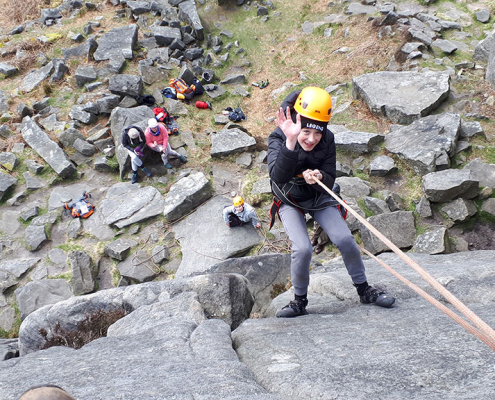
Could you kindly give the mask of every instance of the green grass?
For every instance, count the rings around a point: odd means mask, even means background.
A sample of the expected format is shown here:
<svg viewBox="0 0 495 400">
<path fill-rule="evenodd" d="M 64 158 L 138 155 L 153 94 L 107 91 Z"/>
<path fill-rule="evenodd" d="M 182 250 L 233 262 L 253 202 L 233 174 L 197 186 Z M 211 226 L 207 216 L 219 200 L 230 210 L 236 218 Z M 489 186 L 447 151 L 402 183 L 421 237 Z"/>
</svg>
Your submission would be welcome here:
<svg viewBox="0 0 495 400">
<path fill-rule="evenodd" d="M 380 131 L 375 121 L 363 119 L 356 118 L 355 108 L 351 105 L 349 108 L 343 112 L 337 114 L 333 114 L 330 123 L 338 125 L 344 125 L 347 129 L 358 132 L 365 132 L 374 133 Z M 349 100 L 339 98 L 339 103 L 336 105 L 338 106 L 344 103 Z"/>
<path fill-rule="evenodd" d="M 119 168 L 119 164 L 116 155 L 112 156 L 114 157 L 108 158 L 107 157 L 107 161 L 109 165 L 112 169 L 118 170 Z"/>
<path fill-rule="evenodd" d="M 112 259 L 113 265 L 111 269 L 112 282 L 112 286 L 115 287 L 117 287 L 120 281 L 121 277 L 120 271 L 119 271 L 117 267 L 118 261 Z"/>
<path fill-rule="evenodd" d="M 57 246 L 56 247 L 68 253 L 68 252 L 77 251 L 83 251 L 85 250 L 83 246 L 78 244 L 73 243 L 69 241 L 69 242 L 64 243 Z"/>
<path fill-rule="evenodd" d="M 72 272 L 70 271 L 65 273 L 64 273 L 53 276 L 48 276 L 47 279 L 63 279 L 70 283 L 71 283 L 72 277 Z"/>
<path fill-rule="evenodd" d="M 476 221 L 476 222 L 483 223 L 494 223 L 495 225 L 495 216 L 489 213 L 482 211 L 478 211 L 478 212 L 475 217 Z"/>
<path fill-rule="evenodd" d="M 363 198 L 359 199 L 357 201 L 358 206 L 362 209 L 362 210 L 365 214 L 365 218 L 367 218 L 374 215 L 372 211 L 367 207 L 365 202 Z"/>
<path fill-rule="evenodd" d="M 269 204 L 273 198 L 273 194 L 252 194 L 252 190 L 254 183 L 260 179 L 259 173 L 253 169 L 249 171 L 248 175 L 244 179 L 244 185 L 242 189 L 242 195 L 247 203 L 251 205 L 258 206 L 261 204 Z"/>
<path fill-rule="evenodd" d="M 15 191 L 16 185 L 14 185 L 8 189 L 9 190 L 5 191 L 3 196 L 0 201 L 0 207 L 5 205 L 7 201 L 8 200 L 13 196 Z M 1 171 L 0 173 L 2 173 Z"/>
</svg>

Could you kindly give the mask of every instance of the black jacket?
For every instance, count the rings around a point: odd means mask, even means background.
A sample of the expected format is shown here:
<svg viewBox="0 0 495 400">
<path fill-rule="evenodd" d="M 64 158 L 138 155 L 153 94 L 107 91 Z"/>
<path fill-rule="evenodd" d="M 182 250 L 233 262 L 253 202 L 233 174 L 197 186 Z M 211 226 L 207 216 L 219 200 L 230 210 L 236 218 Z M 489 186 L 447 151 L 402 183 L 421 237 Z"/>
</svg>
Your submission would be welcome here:
<svg viewBox="0 0 495 400">
<path fill-rule="evenodd" d="M 324 189 L 317 184 L 309 185 L 303 181 L 295 179 L 299 174 L 308 169 L 317 169 L 321 172 L 323 177 L 321 180 L 328 188 L 332 189 L 336 175 L 336 150 L 333 132 L 327 129 L 320 141 L 311 152 L 307 152 L 297 143 L 294 150 L 289 150 L 285 145 L 286 137 L 280 128 L 276 128 L 269 136 L 268 143 L 268 164 L 273 193 L 280 198 L 276 188 L 274 189 L 274 182 L 279 188 L 290 182 L 298 182 L 291 192 L 291 194 L 298 203 L 320 197 L 323 193 L 333 206 L 335 201 L 331 201 L 331 197 L 326 193 Z M 285 110 L 288 104 L 291 109 L 300 92 L 292 92 L 285 100 L 281 107 Z"/>
<path fill-rule="evenodd" d="M 144 133 L 139 127 L 135 126 L 129 126 L 124 129 L 122 136 L 122 143 L 123 147 L 124 147 L 132 152 L 135 150 L 142 152 L 146 144 Z M 138 129 L 139 136 L 134 140 L 129 137 L 128 132 L 132 128 Z"/>
</svg>

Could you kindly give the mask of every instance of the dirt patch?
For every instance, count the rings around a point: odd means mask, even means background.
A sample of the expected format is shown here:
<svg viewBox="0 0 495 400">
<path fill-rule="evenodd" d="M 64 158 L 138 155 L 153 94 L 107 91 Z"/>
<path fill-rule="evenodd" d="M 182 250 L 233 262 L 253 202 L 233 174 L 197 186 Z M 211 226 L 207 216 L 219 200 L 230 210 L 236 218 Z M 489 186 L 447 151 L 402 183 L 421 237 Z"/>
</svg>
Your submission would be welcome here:
<svg viewBox="0 0 495 400">
<path fill-rule="evenodd" d="M 466 230 L 458 236 L 467 241 L 469 250 L 495 250 L 495 223 L 487 222 L 479 223 L 468 230 Z"/>
</svg>

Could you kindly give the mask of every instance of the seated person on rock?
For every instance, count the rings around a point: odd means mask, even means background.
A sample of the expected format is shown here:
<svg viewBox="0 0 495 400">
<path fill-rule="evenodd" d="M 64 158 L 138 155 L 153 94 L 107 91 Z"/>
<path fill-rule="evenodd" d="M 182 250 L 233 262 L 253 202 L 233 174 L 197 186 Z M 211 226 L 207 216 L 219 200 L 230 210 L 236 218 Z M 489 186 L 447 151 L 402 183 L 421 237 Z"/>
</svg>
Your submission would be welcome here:
<svg viewBox="0 0 495 400">
<path fill-rule="evenodd" d="M 163 124 L 159 124 L 155 118 L 148 119 L 148 127 L 145 132 L 146 143 L 153 151 L 161 153 L 161 157 L 165 167 L 169 169 L 173 168 L 171 164 L 168 161 L 168 156 L 171 155 L 175 157 L 180 159 L 180 161 L 184 163 L 187 162 L 186 157 L 173 150 L 172 149 L 169 143 L 169 136 L 167 128 Z"/>
<path fill-rule="evenodd" d="M 260 228 L 261 224 L 259 223 L 257 215 L 253 207 L 246 203 L 241 196 L 236 196 L 233 200 L 233 206 L 225 206 L 223 210 L 223 217 L 225 222 L 227 226 L 231 227 L 239 226 L 250 222 L 256 228 Z"/>
<path fill-rule="evenodd" d="M 146 145 L 145 136 L 143 131 L 139 127 L 135 126 L 129 126 L 124 129 L 122 136 L 122 143 L 123 147 L 127 150 L 131 159 L 131 167 L 133 171 L 131 181 L 132 184 L 136 183 L 138 178 L 138 168 L 141 167 L 143 172 L 149 177 L 151 176 L 151 172 L 147 168 L 143 166 L 143 160 L 144 156 L 143 152 Z"/>
</svg>

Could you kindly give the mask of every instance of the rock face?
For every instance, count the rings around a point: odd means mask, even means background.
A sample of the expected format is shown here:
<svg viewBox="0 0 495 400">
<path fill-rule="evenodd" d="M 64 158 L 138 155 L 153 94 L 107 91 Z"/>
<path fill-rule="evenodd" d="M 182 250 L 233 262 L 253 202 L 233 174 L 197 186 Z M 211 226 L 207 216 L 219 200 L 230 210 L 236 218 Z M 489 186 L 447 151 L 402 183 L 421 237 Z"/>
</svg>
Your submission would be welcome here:
<svg viewBox="0 0 495 400">
<path fill-rule="evenodd" d="M 17 184 L 18 180 L 14 177 L 7 174 L 3 172 L 0 172 L 0 200 L 2 199 L 4 195 L 9 189 Z"/>
<path fill-rule="evenodd" d="M 309 292 L 309 315 L 292 319 L 263 318 L 246 320 L 239 325 L 231 324 L 231 315 L 243 315 L 242 307 L 252 304 L 242 288 L 246 280 L 238 275 L 215 274 L 107 290 L 90 295 L 76 297 L 36 311 L 26 318 L 21 327 L 21 353 L 28 353 L 42 344 L 39 328 L 49 329 L 58 321 L 72 320 L 72 326 L 85 319 L 85 314 L 101 310 L 124 310 L 123 316 L 109 327 L 107 336 L 91 342 L 78 350 L 58 347 L 0 362 L 0 398 L 15 399 L 31 386 L 54 382 L 79 399 L 114 399 L 117 391 L 122 398 L 137 398 L 149 400 L 160 398 L 190 398 L 191 394 L 233 400 L 242 399 L 339 398 L 366 400 L 370 395 L 415 400 L 450 398 L 490 398 L 492 375 L 485 372 L 492 368 L 493 358 L 488 347 L 440 312 L 372 260 L 365 260 L 369 282 L 378 283 L 398 298 L 392 310 L 360 304 L 342 261 L 337 259 L 312 270 Z M 437 256 L 410 254 L 412 258 L 490 325 L 494 324 L 491 277 L 494 273 L 493 250 Z M 381 254 L 380 259 L 435 297 L 440 297 L 394 254 Z M 289 291 L 274 299 L 274 310 L 294 295 Z M 124 380 L 130 384 L 122 385 L 122 365 L 129 366 Z M 464 384 L 467 372 L 473 386 Z M 70 329 L 70 325 L 63 321 L 61 328 Z"/>
<path fill-rule="evenodd" d="M 94 52 L 93 56 L 96 61 L 102 61 L 114 59 L 133 59 L 133 49 L 136 44 L 137 40 L 138 29 L 137 25 L 134 24 L 124 27 L 115 28 L 103 35 L 99 42 L 97 50 Z"/>
<path fill-rule="evenodd" d="M 469 199 L 473 198 L 478 194 L 479 182 L 473 178 L 470 170 L 467 169 L 463 170 L 448 170 L 437 172 L 432 172 L 422 177 L 422 186 L 425 196 L 432 202 L 446 202 L 454 199 L 458 197 Z"/>
<path fill-rule="evenodd" d="M 495 164 L 490 164 L 484 163 L 479 159 L 475 159 L 469 163 L 463 168 L 471 171 L 471 177 L 479 181 L 480 186 L 494 188 L 495 190 Z"/>
<path fill-rule="evenodd" d="M 127 150 L 122 145 L 122 133 L 126 126 L 134 125 L 139 127 L 144 130 L 147 126 L 148 119 L 154 117 L 152 110 L 146 106 L 133 107 L 132 110 L 126 108 L 118 107 L 112 110 L 110 121 L 111 132 L 116 148 L 116 154 L 119 165 L 120 177 L 124 178 L 125 174 L 130 170 L 130 158 Z"/>
<path fill-rule="evenodd" d="M 176 220 L 182 217 L 198 206 L 202 204 L 212 196 L 212 189 L 210 184 L 202 172 L 195 172 L 181 179 L 171 187 L 169 192 L 166 196 L 163 213 L 167 220 L 172 221 Z"/>
<path fill-rule="evenodd" d="M 79 400 L 156 399 L 202 400 L 317 399 L 490 399 L 493 394 L 493 357 L 488 348 L 445 318 L 370 259 L 365 259 L 368 281 L 398 298 L 391 310 L 361 304 L 338 252 L 329 246 L 312 260 L 308 315 L 294 320 L 274 319 L 275 311 L 293 299 L 293 289 L 278 295 L 290 285 L 290 253 L 280 220 L 270 235 L 249 225 L 227 229 L 220 214 L 236 193 L 255 206 L 265 229 L 269 183 L 264 140 L 271 118 L 259 120 L 244 98 L 252 94 L 269 112 L 295 83 L 272 80 L 267 91 L 249 85 L 253 79 L 267 79 L 252 70 L 253 57 L 274 58 L 243 47 L 241 23 L 233 24 L 233 1 L 217 0 L 225 19 L 215 21 L 216 6 L 213 0 L 110 1 L 106 4 L 65 0 L 55 9 L 42 9 L 40 20 L 29 21 L 8 34 L 4 26 L 0 56 L 22 67 L 35 60 L 31 51 L 20 45 L 34 36 L 44 44 L 62 39 L 59 27 L 79 18 L 78 32 L 63 40 L 77 46 L 63 51 L 65 62 L 39 53 L 35 71 L 11 78 L 12 67 L 0 65 L 5 92 L 0 91 L 0 148 L 11 150 L 0 157 L 0 255 L 0 336 L 15 334 L 22 317 L 21 341 L 22 357 L 0 363 L 0 400 L 16 399 L 30 386 L 52 383 L 64 387 Z M 334 50 L 343 63 L 374 51 L 357 69 L 377 70 L 386 64 L 385 55 L 394 52 L 398 62 L 385 68 L 420 72 L 384 74 L 378 83 L 367 76 L 361 94 L 380 115 L 410 124 L 406 127 L 392 126 L 389 135 L 335 129 L 342 193 L 351 207 L 364 216 L 358 202 L 376 214 L 372 222 L 405 250 L 415 243 L 410 255 L 492 325 L 494 321 L 494 252 L 466 252 L 477 246 L 494 247 L 491 222 L 495 211 L 491 157 L 493 134 L 489 120 L 494 98 L 482 80 L 495 83 L 495 37 L 474 20 L 474 11 L 487 5 L 443 3 L 438 6 L 366 1 L 345 4 L 348 14 L 370 14 L 369 37 L 360 33 L 367 18 L 342 15 L 311 15 L 291 33 L 319 34 L 326 43 L 342 33 L 348 46 Z M 188 164 L 166 171 L 157 152 L 145 151 L 144 161 L 152 176 L 146 177 L 139 169 L 139 184 L 117 184 L 115 153 L 123 180 L 130 178 L 128 152 L 121 147 L 122 130 L 131 123 L 145 129 L 153 105 L 136 107 L 147 93 L 192 131 L 171 137 L 170 146 L 189 158 Z M 30 166 L 26 159 L 42 160 L 37 155 L 38 142 L 26 149 L 20 138 L 22 118 L 28 117 L 65 150 L 79 170 L 71 181 L 62 183 L 46 162 Z M 382 133 L 388 123 L 363 111 L 362 102 L 345 99 L 349 82 L 342 81 L 325 89 L 334 96 L 334 115 L 349 127 L 373 126 Z M 195 110 L 194 103 L 164 98 L 161 91 L 176 71 L 190 85 L 194 76 L 204 82 L 205 97 L 212 99 L 211 110 Z M 241 18 L 257 16 L 268 39 L 281 14 L 270 1 L 237 1 Z M 63 203 L 79 198 L 85 189 L 92 193 L 96 211 L 89 219 L 81 220 L 59 212 Z M 221 110 L 232 99 L 232 106 L 246 106 L 247 121 L 233 125 Z M 351 215 L 346 221 L 353 233 L 361 229 L 364 243 L 375 252 L 384 251 Z M 417 276 L 393 255 L 384 254 L 380 257 L 417 283 Z M 19 339 L 14 346 L 0 339 L 0 360 L 19 356 Z M 427 115 L 445 99 L 450 75 L 456 91 L 441 105 L 442 115 Z M 403 174 L 405 162 L 426 178 L 420 188 L 411 173 Z M 414 218 L 427 233 L 416 232 L 408 209 L 421 197 Z M 363 36 L 379 48 L 392 45 L 383 51 L 354 47 Z M 449 234 L 461 255 L 421 256 L 412 253 L 435 254 L 451 252 Z M 215 31 L 204 32 L 195 4 Z M 475 153 L 484 158 L 459 170 Z M 297 86 L 312 81 L 300 71 Z M 458 56 L 439 55 L 435 47 L 450 54 L 457 47 Z M 380 143 L 386 136 L 392 142 L 390 151 Z M 455 177 L 441 175 L 452 164 Z M 40 350 L 54 343 L 82 348 L 55 347 Z M 116 9 L 113 19 L 107 13 L 111 3 Z M 227 159 L 206 159 L 212 139 L 211 156 Z M 417 41 L 403 45 L 396 37 Z M 430 69 L 443 70 L 434 80 Z M 396 161 L 401 175 L 392 176 Z M 473 232 L 464 228 L 472 217 Z M 468 92 L 471 84 L 483 91 Z M 478 51 L 469 59 L 475 45 Z"/>
<path fill-rule="evenodd" d="M 73 294 L 69 283 L 63 279 L 49 279 L 47 280 L 37 281 L 31 282 L 16 290 L 17 303 L 21 312 L 21 319 L 25 318 L 33 312 L 47 305 L 54 304 L 72 297 Z"/>
<path fill-rule="evenodd" d="M 255 301 L 252 311 L 252 314 L 258 315 L 263 314 L 270 304 L 273 297 L 277 290 L 286 285 L 290 274 L 290 254 L 265 254 L 256 256 L 236 258 L 231 258 L 212 266 L 202 273 L 236 273 L 245 276 L 251 284 L 251 288 Z"/>
<path fill-rule="evenodd" d="M 251 248 L 260 243 L 262 239 L 256 230 L 250 224 L 232 228 L 226 226 L 223 219 L 222 212 L 224 207 L 233 204 L 231 200 L 221 196 L 216 196 L 196 210 L 185 219 L 172 227 L 176 238 L 181 243 L 182 255 L 182 260 L 176 276 L 183 277 L 208 271 L 210 267 L 225 259 L 245 255 Z M 203 234 L 208 231 L 208 235 Z"/>
<path fill-rule="evenodd" d="M 213 135 L 211 139 L 211 148 L 210 152 L 212 157 L 219 157 L 245 151 L 254 148 L 256 144 L 256 140 L 238 128 L 232 129 L 225 129 Z"/>
<path fill-rule="evenodd" d="M 357 99 L 361 99 L 368 107 L 373 114 L 385 117 L 394 123 L 409 124 L 418 118 L 426 116 L 438 107 L 448 97 L 450 90 L 448 74 L 431 72 L 392 72 L 384 71 L 359 76 L 353 79 L 353 96 Z"/>
<path fill-rule="evenodd" d="M 407 126 L 402 127 L 388 134 L 385 138 L 385 146 L 387 150 L 405 159 L 413 168 L 417 173 L 421 175 L 441 169 L 449 168 L 450 162 L 450 158 L 454 155 L 461 124 L 461 120 L 458 114 L 446 114 L 434 115 L 419 119 Z"/>
<path fill-rule="evenodd" d="M 395 244 L 398 248 L 408 248 L 413 246 L 416 234 L 413 213 L 408 211 L 398 211 L 393 213 L 385 213 L 367 218 L 368 222 Z M 364 227 L 360 230 L 364 246 L 367 250 L 375 254 L 385 251 L 390 251 L 388 247 L 370 231 Z"/>
<path fill-rule="evenodd" d="M 383 142 L 384 136 L 379 134 L 375 134 L 363 132 L 356 132 L 348 130 L 342 130 L 335 133 L 335 144 L 337 149 L 341 149 L 349 151 L 353 153 L 359 154 L 368 153 L 372 151 L 375 146 L 382 142 Z"/>
<path fill-rule="evenodd" d="M 57 174 L 63 178 L 71 177 L 76 171 L 74 164 L 70 161 L 65 153 L 56 143 L 52 141 L 46 133 L 42 131 L 40 127 L 29 117 L 25 117 L 22 124 L 22 135 L 27 144 L 33 148 L 50 166 Z"/>
<path fill-rule="evenodd" d="M 110 188 L 100 206 L 105 223 L 109 225 L 114 225 L 121 229 L 134 223 L 146 220 L 162 213 L 164 205 L 164 200 L 161 194 L 158 190 L 151 186 L 140 188 L 128 183 L 118 183 Z"/>
<path fill-rule="evenodd" d="M 50 338 L 46 338 L 39 330 L 44 329 L 53 335 L 56 324 L 60 326 L 60 330 L 67 332 L 73 332 L 78 330 L 78 325 L 89 317 L 102 313 L 101 318 L 106 318 L 103 314 L 118 313 L 118 319 L 142 306 L 148 305 L 172 298 L 183 292 L 195 292 L 207 317 L 221 319 L 233 328 L 237 327 L 240 323 L 248 317 L 253 303 L 253 298 L 247 287 L 248 281 L 239 275 L 223 274 L 215 274 L 179 280 L 173 280 L 149 283 L 123 288 L 111 289 L 84 296 L 79 296 L 47 306 L 31 314 L 23 323 L 19 332 L 20 354 L 24 355 L 42 349 Z"/>
</svg>

